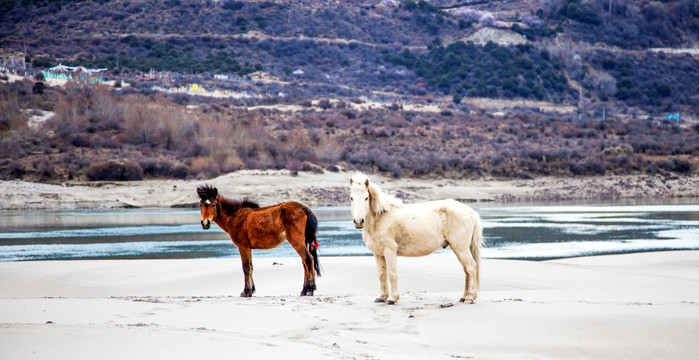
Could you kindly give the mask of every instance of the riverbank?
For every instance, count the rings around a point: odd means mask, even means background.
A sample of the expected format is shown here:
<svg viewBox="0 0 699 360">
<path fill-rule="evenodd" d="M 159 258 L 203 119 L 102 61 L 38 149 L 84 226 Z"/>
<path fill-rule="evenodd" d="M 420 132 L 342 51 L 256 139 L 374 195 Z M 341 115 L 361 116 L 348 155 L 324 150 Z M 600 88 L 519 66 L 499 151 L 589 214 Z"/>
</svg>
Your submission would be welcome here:
<svg viewBox="0 0 699 360">
<path fill-rule="evenodd" d="M 19 181 L 0 181 L 0 210 L 13 209 L 41 210 L 122 208 L 127 207 L 177 207 L 196 206 L 198 202 L 195 190 L 197 186 L 206 183 L 216 186 L 222 195 L 233 198 L 248 197 L 264 205 L 293 200 L 312 206 L 345 206 L 349 204 L 348 180 L 352 172 L 325 172 L 321 174 L 309 172 L 300 172 L 294 177 L 289 171 L 265 171 L 247 170 L 232 173 L 210 180 L 150 180 L 131 182 L 67 182 L 60 184 L 35 183 Z M 688 176 L 638 175 L 564 178 L 549 177 L 526 180 L 507 180 L 489 179 L 467 180 L 420 178 L 395 179 L 373 174 L 370 179 L 380 184 L 388 193 L 396 195 L 407 202 L 452 198 L 467 202 L 515 202 L 534 201 L 650 199 L 699 198 L 699 175 Z"/>
<path fill-rule="evenodd" d="M 258 293 L 252 298 L 238 298 L 243 283 L 239 259 L 0 262 L 0 358 L 92 358 L 109 359 L 165 357 L 173 359 L 236 357 L 288 358 L 333 359 L 412 359 L 495 358 L 694 359 L 699 352 L 695 337 L 699 330 L 699 250 L 589 257 L 539 262 L 483 259 L 480 296 L 474 305 L 459 304 L 464 282 L 461 267 L 453 254 L 439 254 L 418 258 L 399 258 L 399 279 L 403 296 L 395 307 L 372 302 L 379 289 L 374 260 L 370 257 L 322 257 L 324 275 L 318 279 L 318 289 L 314 297 L 299 297 L 303 273 L 298 258 L 256 258 L 254 275 Z"/>
</svg>

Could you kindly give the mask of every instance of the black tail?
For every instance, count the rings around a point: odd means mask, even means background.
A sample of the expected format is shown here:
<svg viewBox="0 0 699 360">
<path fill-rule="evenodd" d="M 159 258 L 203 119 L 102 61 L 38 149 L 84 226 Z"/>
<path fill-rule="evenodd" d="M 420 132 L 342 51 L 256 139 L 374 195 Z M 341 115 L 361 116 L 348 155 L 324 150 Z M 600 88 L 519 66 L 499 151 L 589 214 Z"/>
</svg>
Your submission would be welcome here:
<svg viewBox="0 0 699 360">
<path fill-rule="evenodd" d="M 319 246 L 317 240 L 316 235 L 318 224 L 317 218 L 309 208 L 304 208 L 307 216 L 307 220 L 305 232 L 305 242 L 308 249 L 313 258 L 314 264 L 314 268 L 318 276 L 322 275 L 321 274 L 320 267 L 318 260 L 317 250 Z"/>
</svg>

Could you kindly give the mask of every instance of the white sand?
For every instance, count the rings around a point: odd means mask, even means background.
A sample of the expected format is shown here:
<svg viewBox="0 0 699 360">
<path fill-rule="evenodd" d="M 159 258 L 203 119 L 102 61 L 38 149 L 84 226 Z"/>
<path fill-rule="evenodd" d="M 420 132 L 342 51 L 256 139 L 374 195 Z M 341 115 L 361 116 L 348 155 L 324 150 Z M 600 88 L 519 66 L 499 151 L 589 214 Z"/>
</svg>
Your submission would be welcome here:
<svg viewBox="0 0 699 360">
<path fill-rule="evenodd" d="M 314 297 L 298 297 L 302 283 L 301 263 L 297 258 L 254 258 L 257 296 L 245 299 L 237 296 L 243 287 L 239 259 L 62 261 L 0 263 L 0 359 L 130 359 L 135 358 L 180 359 L 244 358 L 265 359 L 325 358 L 330 359 L 442 359 L 465 358 L 490 359 L 516 358 L 657 359 L 695 359 L 699 357 L 699 250 L 581 258 L 541 262 L 484 259 L 481 294 L 475 305 L 458 304 L 465 279 L 453 254 L 436 254 L 421 258 L 399 258 L 399 272 L 403 295 L 396 306 L 372 303 L 378 291 L 375 263 L 371 257 L 320 257 L 325 273 Z"/>
</svg>

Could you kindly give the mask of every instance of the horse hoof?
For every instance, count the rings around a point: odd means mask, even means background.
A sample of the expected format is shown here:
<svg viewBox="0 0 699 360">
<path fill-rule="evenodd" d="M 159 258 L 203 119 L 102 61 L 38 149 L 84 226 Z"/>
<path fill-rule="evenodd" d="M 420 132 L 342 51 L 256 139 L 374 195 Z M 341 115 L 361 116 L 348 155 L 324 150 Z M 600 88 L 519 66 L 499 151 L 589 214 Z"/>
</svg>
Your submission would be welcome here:
<svg viewBox="0 0 699 360">
<path fill-rule="evenodd" d="M 252 293 L 244 291 L 242 293 L 241 291 L 240 297 L 252 297 Z"/>
<path fill-rule="evenodd" d="M 468 299 L 462 298 L 461 297 L 460 302 L 467 304 L 472 304 L 474 303 L 474 299 Z"/>
<path fill-rule="evenodd" d="M 303 296 L 313 296 L 313 291 L 304 291 L 306 290 L 302 291 L 300 295 Z"/>
<path fill-rule="evenodd" d="M 381 298 L 377 298 L 373 301 L 376 303 L 384 303 L 385 301 L 386 300 Z"/>
<path fill-rule="evenodd" d="M 386 303 L 388 305 L 393 305 L 397 303 L 393 300 L 387 300 Z"/>
</svg>

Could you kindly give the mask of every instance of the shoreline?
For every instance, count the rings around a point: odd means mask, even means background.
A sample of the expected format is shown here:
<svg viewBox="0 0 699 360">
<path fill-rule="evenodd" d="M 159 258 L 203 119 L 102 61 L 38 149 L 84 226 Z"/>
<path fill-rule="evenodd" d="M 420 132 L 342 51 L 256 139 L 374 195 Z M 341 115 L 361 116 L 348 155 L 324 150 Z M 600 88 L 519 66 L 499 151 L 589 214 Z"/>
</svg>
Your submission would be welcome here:
<svg viewBox="0 0 699 360">
<path fill-rule="evenodd" d="M 325 272 L 319 279 L 315 297 L 297 296 L 302 283 L 302 268 L 298 258 L 254 258 L 257 292 L 252 298 L 238 298 L 243 278 L 238 259 L 49 261 L 0 263 L 0 358 L 93 358 L 110 359 L 164 357 L 175 359 L 219 358 L 224 354 L 270 358 L 306 357 L 316 359 L 445 359 L 464 358 L 487 359 L 529 358 L 546 359 L 575 358 L 616 359 L 694 359 L 699 351 L 695 336 L 699 331 L 699 251 L 674 251 L 670 252 L 599 256 L 535 262 L 531 261 L 483 259 L 480 291 L 475 305 L 458 303 L 464 284 L 464 274 L 454 254 L 398 259 L 402 299 L 394 306 L 372 302 L 379 290 L 375 261 L 370 257 L 329 257 L 322 259 Z"/>
<path fill-rule="evenodd" d="M 249 197 L 264 206 L 286 201 L 297 201 L 309 206 L 348 206 L 349 187 L 347 182 L 353 172 L 325 172 L 321 173 L 301 172 L 294 176 L 287 170 L 244 170 L 205 180 L 151 180 L 116 182 L 66 182 L 59 184 L 28 182 L 18 180 L 0 181 L 0 210 L 38 210 L 135 208 L 156 207 L 197 207 L 198 201 L 195 190 L 197 186 L 207 183 L 217 187 L 222 195 L 231 198 Z M 374 173 L 369 179 L 379 184 L 386 192 L 397 196 L 407 203 L 452 198 L 468 203 L 477 202 L 511 203 L 561 201 L 591 201 L 699 198 L 699 175 L 680 176 L 674 175 L 628 175 L 570 178 L 543 177 L 529 180 L 516 179 L 512 180 L 488 179 L 467 180 L 429 177 L 395 179 Z"/>
</svg>

